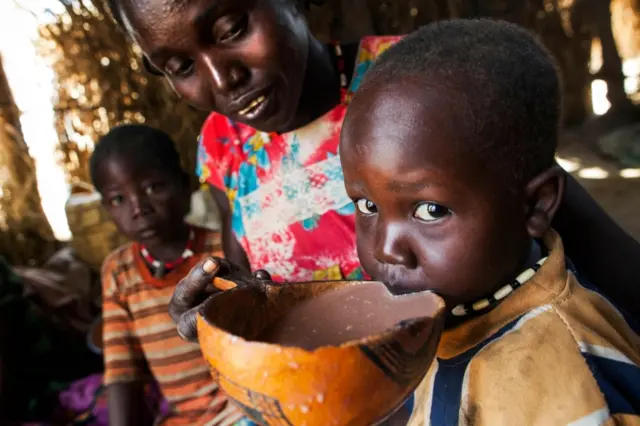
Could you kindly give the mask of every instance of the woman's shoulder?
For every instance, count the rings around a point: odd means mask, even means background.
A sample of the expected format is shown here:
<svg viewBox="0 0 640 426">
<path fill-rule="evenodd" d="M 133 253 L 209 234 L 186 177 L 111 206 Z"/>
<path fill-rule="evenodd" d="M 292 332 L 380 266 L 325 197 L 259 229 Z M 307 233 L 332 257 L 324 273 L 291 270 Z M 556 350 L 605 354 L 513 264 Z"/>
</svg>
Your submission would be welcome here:
<svg viewBox="0 0 640 426">
<path fill-rule="evenodd" d="M 384 35 L 382 36 L 366 36 L 360 39 L 359 49 L 360 49 L 358 60 L 363 59 L 370 59 L 368 58 L 361 58 L 366 54 L 372 55 L 374 57 L 378 56 L 391 46 L 403 38 L 403 35 Z"/>
<path fill-rule="evenodd" d="M 373 64 L 376 59 L 390 47 L 403 38 L 405 36 L 399 35 L 388 35 L 386 36 L 365 36 L 360 41 L 358 51 L 355 62 L 354 73 L 349 90 L 348 101 L 353 93 L 357 90 L 364 76 Z"/>
</svg>

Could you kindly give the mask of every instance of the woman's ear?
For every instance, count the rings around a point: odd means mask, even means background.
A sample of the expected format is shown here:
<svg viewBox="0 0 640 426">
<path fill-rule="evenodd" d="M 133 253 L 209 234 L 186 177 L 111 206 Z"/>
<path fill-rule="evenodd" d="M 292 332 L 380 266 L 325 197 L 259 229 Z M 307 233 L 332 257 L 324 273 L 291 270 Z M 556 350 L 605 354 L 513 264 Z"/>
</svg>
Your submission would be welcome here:
<svg viewBox="0 0 640 426">
<path fill-rule="evenodd" d="M 526 186 L 527 203 L 528 207 L 527 222 L 527 231 L 532 238 L 542 238 L 546 232 L 550 229 L 552 221 L 560 205 L 564 195 L 566 180 L 565 172 L 560 166 L 554 165 L 534 177 Z"/>
</svg>

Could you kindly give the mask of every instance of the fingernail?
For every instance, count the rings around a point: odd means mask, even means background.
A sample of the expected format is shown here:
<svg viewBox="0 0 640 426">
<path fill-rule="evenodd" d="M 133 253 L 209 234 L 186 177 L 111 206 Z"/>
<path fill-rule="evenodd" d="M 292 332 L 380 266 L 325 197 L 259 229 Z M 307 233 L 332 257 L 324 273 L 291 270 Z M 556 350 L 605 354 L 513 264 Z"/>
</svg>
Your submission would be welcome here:
<svg viewBox="0 0 640 426">
<path fill-rule="evenodd" d="M 204 272 L 208 274 L 212 273 L 218 267 L 217 263 L 214 259 L 210 258 L 204 262 L 204 263 L 202 267 Z"/>
</svg>

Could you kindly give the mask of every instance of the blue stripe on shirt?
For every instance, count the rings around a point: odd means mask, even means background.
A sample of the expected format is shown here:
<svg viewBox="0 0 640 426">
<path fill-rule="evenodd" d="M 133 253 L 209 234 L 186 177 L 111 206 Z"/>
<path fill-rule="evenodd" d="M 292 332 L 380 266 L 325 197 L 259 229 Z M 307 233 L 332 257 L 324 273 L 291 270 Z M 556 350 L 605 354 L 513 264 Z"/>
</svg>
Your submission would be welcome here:
<svg viewBox="0 0 640 426">
<path fill-rule="evenodd" d="M 624 362 L 602 357 L 588 353 L 582 353 L 593 375 L 605 398 L 607 404 L 612 415 L 619 414 L 640 414 L 640 367 Z"/>
<path fill-rule="evenodd" d="M 438 359 L 438 370 L 435 377 L 433 388 L 430 421 L 432 425 L 443 426 L 458 426 L 459 422 L 459 416 L 463 382 L 465 372 L 470 362 L 481 350 L 500 338 L 514 327 L 522 317 L 522 315 L 502 328 L 493 335 L 476 346 L 462 354 L 448 360 Z"/>
</svg>

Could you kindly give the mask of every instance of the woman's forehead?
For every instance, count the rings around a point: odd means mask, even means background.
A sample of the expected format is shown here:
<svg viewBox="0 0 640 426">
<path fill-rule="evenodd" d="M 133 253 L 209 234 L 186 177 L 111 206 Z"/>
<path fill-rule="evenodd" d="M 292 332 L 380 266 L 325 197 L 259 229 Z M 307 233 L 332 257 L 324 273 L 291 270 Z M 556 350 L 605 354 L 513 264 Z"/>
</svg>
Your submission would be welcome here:
<svg viewBox="0 0 640 426">
<path fill-rule="evenodd" d="M 256 2 L 253 0 L 139 0 L 125 0 L 121 13 L 121 17 L 126 30 L 148 55 L 150 50 L 178 46 L 190 40 L 195 40 L 199 37 L 202 25 L 211 25 L 215 19 L 232 10 L 236 11 Z"/>
</svg>

